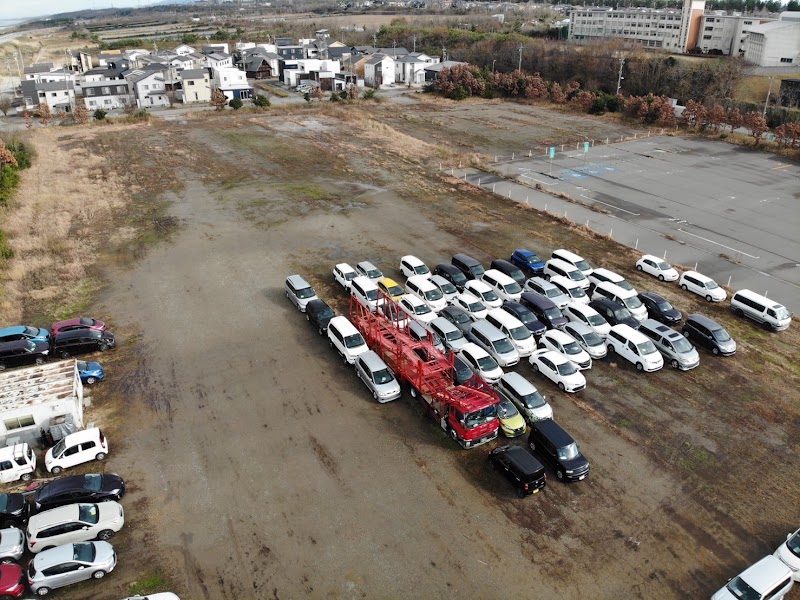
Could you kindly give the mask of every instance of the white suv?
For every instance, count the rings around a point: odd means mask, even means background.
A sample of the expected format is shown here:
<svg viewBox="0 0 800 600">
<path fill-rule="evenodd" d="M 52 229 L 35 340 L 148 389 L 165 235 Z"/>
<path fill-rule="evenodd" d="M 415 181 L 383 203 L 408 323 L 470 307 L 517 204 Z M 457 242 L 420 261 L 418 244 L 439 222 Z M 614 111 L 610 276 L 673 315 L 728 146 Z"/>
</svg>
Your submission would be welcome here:
<svg viewBox="0 0 800 600">
<path fill-rule="evenodd" d="M 703 297 L 710 302 L 721 302 L 725 300 L 727 296 L 726 292 L 712 279 L 695 271 L 687 271 L 682 274 L 679 281 L 680 287 L 685 291 L 689 291 Z"/>
<path fill-rule="evenodd" d="M 336 349 L 343 359 L 345 363 L 353 364 L 357 356 L 369 350 L 369 349 L 361 334 L 351 322 L 345 316 L 336 316 L 329 321 L 327 332 L 330 346 Z"/>
<path fill-rule="evenodd" d="M 575 364 L 561 354 L 552 350 L 542 349 L 536 351 L 530 356 L 529 361 L 534 371 L 545 376 L 558 386 L 561 391 L 573 393 L 585 389 L 586 385 L 586 381 L 583 375 L 578 369 Z"/>
<path fill-rule="evenodd" d="M 473 370 L 477 374 L 486 382 L 493 385 L 499 381 L 503 374 L 502 370 L 495 359 L 475 343 L 469 342 L 462 347 L 460 356 Z"/>
<path fill-rule="evenodd" d="M 787 565 L 774 556 L 765 557 L 748 568 L 739 575 L 730 580 L 727 585 L 719 590 L 712 596 L 712 600 L 736 600 L 740 599 L 755 600 L 782 600 L 793 587 L 793 579 L 792 572 Z"/>
<path fill-rule="evenodd" d="M 400 299 L 398 303 L 401 310 L 407 313 L 410 318 L 415 320 L 420 323 L 427 323 L 437 318 L 437 314 L 431 310 L 430 306 L 418 297 L 411 294 L 407 294 Z"/>
<path fill-rule="evenodd" d="M 485 318 L 488 313 L 486 306 L 476 296 L 469 292 L 463 292 L 454 299 L 453 305 L 467 312 L 470 317 L 473 321 Z"/>
<path fill-rule="evenodd" d="M 405 286 L 406 292 L 415 295 L 427 305 L 433 311 L 437 313 L 447 307 L 447 302 L 442 291 L 427 277 L 419 275 L 415 275 L 408 278 Z"/>
<path fill-rule="evenodd" d="M 649 372 L 660 370 L 664 364 L 663 358 L 651 340 L 644 335 L 628 325 L 619 324 L 612 327 L 606 339 L 607 346 L 609 354 L 615 352 L 636 366 L 637 370 Z"/>
<path fill-rule="evenodd" d="M 560 330 L 549 330 L 539 339 L 539 348 L 544 349 L 549 349 L 558 352 L 571 361 L 581 370 L 587 370 L 592 368 L 592 360 L 590 356 L 572 336 Z"/>
<path fill-rule="evenodd" d="M 602 315 L 601 315 L 592 307 L 577 303 L 569 303 L 562 309 L 562 313 L 572 322 L 584 324 L 590 327 L 601 337 L 605 338 L 610 330 L 611 326 Z"/>
</svg>

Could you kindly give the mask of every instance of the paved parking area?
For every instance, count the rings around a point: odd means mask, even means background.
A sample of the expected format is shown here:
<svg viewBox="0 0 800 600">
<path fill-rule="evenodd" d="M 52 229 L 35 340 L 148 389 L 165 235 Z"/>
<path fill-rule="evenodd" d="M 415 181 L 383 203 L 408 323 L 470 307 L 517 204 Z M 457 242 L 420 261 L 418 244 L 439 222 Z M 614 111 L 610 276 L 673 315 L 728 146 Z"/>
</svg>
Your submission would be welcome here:
<svg viewBox="0 0 800 600">
<path fill-rule="evenodd" d="M 502 174 L 534 187 L 538 185 L 552 192 L 561 192 L 609 213 L 590 215 L 593 222 L 608 222 L 615 231 L 615 239 L 633 246 L 638 239 L 639 249 L 662 256 L 673 239 L 685 248 L 676 255 L 669 251 L 667 258 L 675 262 L 694 265 L 726 284 L 730 276 L 733 288 L 749 287 L 761 293 L 765 292 L 797 310 L 800 306 L 800 212 L 800 165 L 785 160 L 781 157 L 714 141 L 685 138 L 653 137 L 623 143 L 594 145 L 585 155 L 582 148 L 563 151 L 557 146 L 554 160 L 541 156 L 500 163 L 496 167 Z"/>
</svg>

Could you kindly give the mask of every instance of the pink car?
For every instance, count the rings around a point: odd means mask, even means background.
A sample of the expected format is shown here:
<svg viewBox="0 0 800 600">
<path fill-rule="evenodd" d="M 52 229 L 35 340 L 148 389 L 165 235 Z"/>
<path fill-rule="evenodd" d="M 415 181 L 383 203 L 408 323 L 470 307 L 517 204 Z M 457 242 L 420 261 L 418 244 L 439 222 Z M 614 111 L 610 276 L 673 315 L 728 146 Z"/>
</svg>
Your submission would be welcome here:
<svg viewBox="0 0 800 600">
<path fill-rule="evenodd" d="M 59 333 L 82 329 L 90 329 L 100 331 L 107 331 L 107 326 L 104 322 L 94 319 L 81 317 L 53 323 L 51 330 L 53 336 Z"/>
</svg>

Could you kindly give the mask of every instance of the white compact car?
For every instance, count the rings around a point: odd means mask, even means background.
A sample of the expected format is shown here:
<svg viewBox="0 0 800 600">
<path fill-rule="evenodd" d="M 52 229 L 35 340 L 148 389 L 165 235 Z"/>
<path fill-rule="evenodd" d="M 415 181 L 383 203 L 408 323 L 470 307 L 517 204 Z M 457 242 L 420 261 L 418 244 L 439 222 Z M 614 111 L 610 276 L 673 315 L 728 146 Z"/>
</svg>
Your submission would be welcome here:
<svg viewBox="0 0 800 600">
<path fill-rule="evenodd" d="M 361 334 L 353 324 L 345 316 L 335 316 L 329 322 L 327 332 L 330 346 L 335 348 L 345 363 L 354 364 L 357 356 L 370 350 Z"/>
<path fill-rule="evenodd" d="M 65 469 L 94 460 L 101 461 L 105 459 L 109 451 L 108 441 L 100 429 L 95 427 L 70 434 L 63 438 L 53 447 L 48 450 L 45 456 L 45 465 L 48 471 L 54 474 L 60 473 Z"/>
<path fill-rule="evenodd" d="M 530 357 L 529 361 L 534 371 L 540 373 L 549 379 L 558 386 L 560 390 L 572 393 L 585 389 L 586 385 L 586 381 L 583 375 L 578 369 L 575 364 L 561 354 L 552 350 L 543 349 L 535 351 Z"/>
<path fill-rule="evenodd" d="M 27 572 L 28 583 L 31 590 L 36 596 L 45 596 L 50 594 L 53 589 L 91 579 L 99 580 L 115 569 L 117 562 L 117 555 L 110 543 L 103 541 L 90 542 L 62 545 L 38 554 L 30 561 Z"/>
<path fill-rule="evenodd" d="M 124 522 L 124 509 L 118 502 L 109 501 L 95 504 L 89 503 L 72 504 L 41 512 L 30 517 L 27 528 L 27 547 L 33 554 L 64 544 L 96 540 L 107 540 L 122 529 Z"/>
<path fill-rule="evenodd" d="M 625 324 L 619 324 L 612 327 L 606 339 L 607 346 L 609 355 L 613 352 L 635 365 L 638 371 L 652 372 L 659 370 L 664 366 L 663 357 L 651 340 L 642 333 Z"/>
<path fill-rule="evenodd" d="M 599 314 L 594 308 L 578 303 L 569 303 L 562 311 L 563 315 L 567 317 L 570 322 L 578 323 L 586 325 L 593 329 L 600 337 L 605 338 L 610 330 L 611 326 L 602 315 Z"/>
<path fill-rule="evenodd" d="M 721 302 L 725 300 L 727 296 L 726 292 L 712 279 L 695 271 L 687 271 L 682 274 L 679 281 L 679 285 L 684 291 L 688 291 L 704 297 L 708 302 Z"/>
<path fill-rule="evenodd" d="M 349 291 L 351 282 L 359 273 L 347 263 L 338 263 L 333 270 L 333 274 L 335 281 L 339 283 L 344 289 Z"/>
<path fill-rule="evenodd" d="M 412 255 L 406 255 L 401 258 L 400 263 L 400 270 L 404 277 L 408 278 L 414 276 L 421 276 L 427 278 L 431 278 L 431 273 L 429 269 L 422 260 Z"/>
<path fill-rule="evenodd" d="M 497 294 L 491 286 L 481 280 L 469 280 L 464 287 L 464 291 L 472 294 L 478 298 L 488 308 L 501 308 L 503 301 Z"/>
<path fill-rule="evenodd" d="M 788 566 L 774 556 L 770 555 L 763 558 L 732 579 L 712 596 L 712 600 L 782 600 L 793 587 L 793 575 Z"/>
<path fill-rule="evenodd" d="M 595 332 L 592 328 L 585 324 L 576 322 L 570 322 L 564 327 L 563 331 L 574 339 L 589 355 L 594 360 L 604 358 L 607 354 L 607 348 L 603 338 Z"/>
<path fill-rule="evenodd" d="M 467 292 L 463 292 L 454 299 L 453 305 L 460 308 L 466 312 L 473 320 L 484 319 L 488 313 L 486 306 L 475 296 L 471 293 Z"/>
<path fill-rule="evenodd" d="M 546 331 L 541 337 L 539 341 L 539 349 L 549 349 L 559 353 L 572 362 L 581 370 L 586 370 L 591 369 L 592 364 L 592 360 L 590 356 L 573 337 L 560 330 L 555 329 Z"/>
<path fill-rule="evenodd" d="M 400 309 L 406 313 L 410 318 L 415 320 L 420 323 L 428 323 L 438 317 L 437 314 L 431 310 L 430 306 L 416 296 L 411 294 L 407 294 L 400 299 L 398 303 Z"/>
<path fill-rule="evenodd" d="M 469 342 L 462 347 L 460 356 L 473 370 L 477 374 L 485 381 L 492 385 L 496 384 L 502 376 L 503 372 L 493 357 L 475 343 Z"/>
<path fill-rule="evenodd" d="M 571 300 L 570 296 L 546 279 L 539 277 L 532 277 L 525 282 L 524 286 L 524 290 L 534 292 L 547 298 L 555 304 L 560 309 L 567 305 Z"/>
<path fill-rule="evenodd" d="M 779 546 L 773 555 L 787 565 L 792 572 L 792 576 L 795 581 L 800 581 L 800 529 L 792 533 L 788 534 L 785 542 Z"/>
<path fill-rule="evenodd" d="M 679 277 L 679 273 L 668 263 L 664 260 L 652 255 L 643 255 L 636 263 L 636 267 L 638 271 L 647 273 L 657 278 L 662 281 L 676 281 Z"/>
</svg>

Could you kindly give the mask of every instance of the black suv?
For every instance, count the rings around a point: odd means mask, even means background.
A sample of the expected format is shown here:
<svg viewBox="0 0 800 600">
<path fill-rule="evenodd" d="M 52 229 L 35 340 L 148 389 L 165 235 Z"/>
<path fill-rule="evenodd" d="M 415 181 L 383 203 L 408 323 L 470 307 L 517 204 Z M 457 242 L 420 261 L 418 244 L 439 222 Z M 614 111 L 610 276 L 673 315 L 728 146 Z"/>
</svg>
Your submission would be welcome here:
<svg viewBox="0 0 800 600">
<path fill-rule="evenodd" d="M 629 310 L 625 306 L 607 298 L 599 298 L 590 302 L 588 305 L 606 319 L 610 325 L 625 324 L 637 330 L 640 325 L 639 321 L 633 317 Z"/>
<path fill-rule="evenodd" d="M 646 308 L 650 317 L 668 325 L 672 325 L 680 322 L 683 316 L 681 312 L 674 308 L 674 306 L 661 296 L 652 292 L 641 292 L 637 295 Z"/>
<path fill-rule="evenodd" d="M 449 264 L 441 263 L 436 266 L 433 271 L 433 274 L 440 275 L 451 283 L 457 288 L 459 292 L 463 291 L 465 285 L 467 281 L 467 279 L 463 272 L 456 266 Z"/>
<path fill-rule="evenodd" d="M 43 342 L 37 343 L 30 340 L 20 340 L 0 343 L 0 371 L 10 367 L 19 366 L 29 364 L 42 364 L 47 358 L 49 350 L 49 345 Z"/>
<path fill-rule="evenodd" d="M 688 316 L 683 328 L 683 333 L 689 340 L 694 342 L 698 345 L 711 350 L 714 355 L 718 355 L 729 356 L 735 354 L 737 347 L 735 341 L 725 329 L 714 320 L 704 315 L 698 314 L 693 314 Z"/>
<path fill-rule="evenodd" d="M 510 480 L 520 498 L 536 493 L 546 485 L 546 476 L 544 467 L 525 447 L 504 445 L 491 450 L 488 459 L 492 468 L 499 470 Z"/>
<path fill-rule="evenodd" d="M 324 301 L 318 299 L 307 302 L 306 309 L 306 318 L 313 326 L 317 328 L 320 335 L 323 335 L 327 329 L 329 321 L 335 316 L 333 309 Z"/>
<path fill-rule="evenodd" d="M 539 321 L 530 309 L 520 303 L 511 301 L 504 301 L 502 308 L 504 310 L 521 321 L 532 334 L 538 337 L 542 335 L 546 332 L 547 328 L 541 321 Z"/>
<path fill-rule="evenodd" d="M 552 419 L 545 419 L 531 423 L 531 429 L 528 442 L 531 449 L 537 452 L 540 457 L 554 469 L 559 480 L 564 481 L 576 481 L 584 479 L 589 473 L 589 462 L 580 452 L 574 439 Z"/>
<path fill-rule="evenodd" d="M 80 329 L 57 334 L 52 341 L 52 350 L 53 354 L 62 358 L 68 358 L 73 355 L 97 351 L 107 351 L 115 346 L 115 339 L 113 334 L 108 331 L 100 331 L 89 329 Z"/>
<path fill-rule="evenodd" d="M 107 501 L 119 501 L 125 493 L 125 484 L 121 477 L 115 474 L 107 473 L 105 474 L 89 474 L 63 477 L 55 480 L 43 486 L 36 491 L 35 498 L 36 509 L 40 511 L 80 502 L 93 503 Z"/>
</svg>

